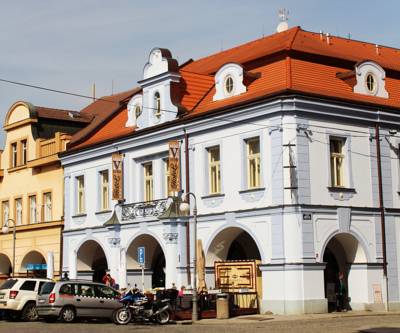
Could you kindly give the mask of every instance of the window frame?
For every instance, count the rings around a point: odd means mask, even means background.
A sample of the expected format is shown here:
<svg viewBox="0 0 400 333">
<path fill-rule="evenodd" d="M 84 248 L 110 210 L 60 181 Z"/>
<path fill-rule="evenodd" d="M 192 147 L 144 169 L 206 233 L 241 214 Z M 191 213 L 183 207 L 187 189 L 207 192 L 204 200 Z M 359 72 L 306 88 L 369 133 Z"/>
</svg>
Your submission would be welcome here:
<svg viewBox="0 0 400 333">
<path fill-rule="evenodd" d="M 10 162 L 9 164 L 10 168 L 14 168 L 18 167 L 19 163 L 18 158 L 18 141 L 15 141 L 10 143 Z M 15 146 L 15 150 L 14 152 L 14 148 Z"/>
<path fill-rule="evenodd" d="M 86 213 L 85 186 L 85 174 L 75 175 L 75 214 L 78 215 L 82 215 Z M 80 179 L 84 180 L 83 181 L 82 183 L 82 187 L 80 190 Z M 81 197 L 82 201 L 80 199 Z"/>
<path fill-rule="evenodd" d="M 108 169 L 98 170 L 99 180 L 99 211 L 106 211 L 110 210 L 110 170 Z M 107 174 L 107 184 L 104 183 L 104 175 Z M 106 191 L 107 198 L 105 198 L 104 191 L 105 189 Z"/>
<path fill-rule="evenodd" d="M 219 145 L 214 145 L 206 148 L 207 153 L 207 157 L 208 189 L 208 194 L 213 195 L 217 195 L 222 193 L 222 189 L 221 168 L 221 146 Z M 213 163 L 212 158 L 212 151 L 218 149 L 218 161 Z M 213 190 L 213 179 L 212 175 L 213 173 L 212 169 L 215 167 L 216 171 L 215 172 L 217 176 L 215 187 L 215 190 Z"/>
<path fill-rule="evenodd" d="M 143 171 L 142 170 L 143 178 L 143 201 L 153 201 L 154 199 L 154 165 L 153 161 L 149 161 L 149 162 L 142 163 L 142 167 Z M 147 166 L 151 166 L 151 175 L 146 175 L 146 167 L 149 167 Z M 150 192 L 147 191 L 147 181 L 149 181 L 149 186 Z"/>
<path fill-rule="evenodd" d="M 50 189 L 48 190 L 43 190 L 42 193 L 41 197 L 42 199 L 42 206 L 41 204 L 42 210 L 42 222 L 49 222 L 53 221 L 53 199 L 52 190 Z M 50 208 L 47 207 L 49 209 L 50 213 L 50 219 L 47 220 L 46 218 L 46 195 L 49 194 L 50 194 Z"/>
<path fill-rule="evenodd" d="M 19 226 L 24 224 L 23 221 L 24 214 L 23 213 L 23 197 L 21 196 L 16 196 L 13 201 L 14 203 L 14 207 L 13 213 L 14 211 L 14 217 L 15 225 Z M 20 221 L 18 221 L 18 211 L 17 202 L 20 202 L 21 206 L 20 211 Z"/>
<path fill-rule="evenodd" d="M 25 165 L 27 164 L 28 156 L 28 141 L 25 137 L 24 139 L 21 139 L 19 143 L 20 143 L 20 165 Z M 24 144 L 25 142 L 25 145 Z M 24 148 L 25 147 L 25 150 Z"/>
<path fill-rule="evenodd" d="M 38 198 L 37 193 L 29 193 L 27 197 L 28 197 L 28 224 L 37 224 L 38 222 Z M 32 215 L 31 208 L 32 210 L 31 199 L 33 196 L 35 199 L 35 222 L 32 222 Z"/>
<path fill-rule="evenodd" d="M 1 224 L 3 227 L 9 218 L 10 220 L 10 200 L 8 199 L 6 199 L 1 201 Z M 4 212 L 4 204 L 7 204 L 8 214 L 7 220 L 6 218 L 5 220 Z"/>
<path fill-rule="evenodd" d="M 256 137 L 252 137 L 245 139 L 246 159 L 246 188 L 250 190 L 257 189 L 262 187 L 262 180 L 261 182 L 262 177 L 261 168 L 262 168 L 261 161 L 261 137 L 259 136 L 254 136 Z M 251 186 L 251 161 L 252 161 L 255 160 L 256 162 L 256 171 L 258 168 L 258 172 L 256 172 L 255 177 L 255 181 L 258 183 L 253 186 Z M 258 153 L 254 154 L 250 154 L 250 143 L 255 141 L 258 141 Z"/>
<path fill-rule="evenodd" d="M 155 91 L 153 95 L 153 113 L 154 115 L 158 120 L 161 116 L 161 95 L 159 91 Z"/>
</svg>

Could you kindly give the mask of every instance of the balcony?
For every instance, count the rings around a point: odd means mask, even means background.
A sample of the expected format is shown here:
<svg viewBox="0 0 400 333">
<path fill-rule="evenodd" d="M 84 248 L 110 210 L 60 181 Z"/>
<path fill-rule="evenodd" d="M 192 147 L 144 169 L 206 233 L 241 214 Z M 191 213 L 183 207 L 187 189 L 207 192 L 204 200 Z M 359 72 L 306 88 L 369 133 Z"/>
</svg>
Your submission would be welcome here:
<svg viewBox="0 0 400 333">
<path fill-rule="evenodd" d="M 70 140 L 71 136 L 63 133 L 57 132 L 53 138 L 45 140 L 43 139 L 36 139 L 36 159 L 28 161 L 28 167 L 35 168 L 57 163 L 59 162 L 58 153 L 66 150 L 66 145 Z"/>
</svg>

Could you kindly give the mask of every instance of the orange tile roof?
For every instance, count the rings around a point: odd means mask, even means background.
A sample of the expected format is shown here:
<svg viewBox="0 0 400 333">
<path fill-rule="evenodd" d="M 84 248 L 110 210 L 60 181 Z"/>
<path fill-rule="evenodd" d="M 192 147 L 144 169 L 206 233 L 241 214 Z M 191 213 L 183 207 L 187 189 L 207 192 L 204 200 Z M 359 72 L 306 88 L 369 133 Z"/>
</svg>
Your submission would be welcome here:
<svg viewBox="0 0 400 333">
<path fill-rule="evenodd" d="M 278 93 L 287 92 L 322 96 L 349 101 L 368 103 L 378 106 L 392 107 L 400 110 L 400 50 L 333 36 L 328 36 L 302 30 L 300 27 L 295 27 L 284 32 L 278 33 L 182 65 L 179 70 L 181 76 L 180 87 L 180 103 L 186 110 L 181 117 L 186 118 L 264 98 Z M 99 143 L 103 141 L 130 135 L 135 130 L 125 128 L 126 111 L 116 110 L 105 104 L 96 102 L 81 112 L 86 113 L 91 109 L 102 115 L 100 122 L 92 123 L 84 135 L 80 135 L 80 140 L 75 140 L 81 147 Z M 364 60 L 373 60 L 386 69 L 386 88 L 389 94 L 388 99 L 354 93 L 352 87 L 342 79 L 337 77 L 338 73 L 353 71 L 357 63 Z M 249 73 L 259 73 L 259 77 L 247 85 L 247 91 L 240 95 L 213 102 L 213 95 L 215 94 L 214 75 L 223 65 L 230 62 L 240 63 Z M 126 104 L 130 97 L 141 91 L 137 88 L 114 98 Z M 103 114 L 109 114 L 108 118 Z"/>
</svg>

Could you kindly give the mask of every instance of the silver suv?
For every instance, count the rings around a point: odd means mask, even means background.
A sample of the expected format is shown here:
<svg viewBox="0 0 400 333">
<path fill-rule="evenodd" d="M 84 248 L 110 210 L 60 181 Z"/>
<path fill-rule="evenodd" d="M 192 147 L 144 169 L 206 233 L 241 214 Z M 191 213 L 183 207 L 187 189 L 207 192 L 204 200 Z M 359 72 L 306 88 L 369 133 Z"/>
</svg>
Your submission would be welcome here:
<svg viewBox="0 0 400 333">
<path fill-rule="evenodd" d="M 33 321 L 38 319 L 36 308 L 36 303 L 37 293 L 44 284 L 49 281 L 45 279 L 25 278 L 8 278 L 0 287 L 0 309 L 5 311 L 6 318 L 15 319 L 20 319 L 27 321 Z"/>
<path fill-rule="evenodd" d="M 64 322 L 72 322 L 78 317 L 101 318 L 107 318 L 112 319 L 112 315 L 115 309 L 119 308 L 121 305 L 118 300 L 120 294 L 115 290 L 103 284 L 91 282 L 86 280 L 67 280 L 69 281 L 49 282 L 45 283 L 38 294 L 37 301 L 37 307 L 38 315 L 46 321 L 55 321 L 59 319 Z"/>
</svg>

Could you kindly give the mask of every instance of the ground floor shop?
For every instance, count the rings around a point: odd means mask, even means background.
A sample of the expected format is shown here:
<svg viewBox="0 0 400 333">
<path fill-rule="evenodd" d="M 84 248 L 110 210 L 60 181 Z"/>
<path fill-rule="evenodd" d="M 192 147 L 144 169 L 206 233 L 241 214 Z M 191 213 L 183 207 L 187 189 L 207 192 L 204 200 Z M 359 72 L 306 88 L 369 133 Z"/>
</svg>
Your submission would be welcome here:
<svg viewBox="0 0 400 333">
<path fill-rule="evenodd" d="M 203 247 L 197 250 L 202 256 L 204 279 L 208 289 L 214 289 L 216 284 L 214 263 L 223 260 L 257 260 L 261 283 L 259 304 L 261 312 L 269 311 L 282 314 L 313 313 L 327 312 L 336 308 L 338 288 L 341 282 L 346 288 L 346 308 L 357 310 L 383 310 L 386 302 L 386 282 L 384 278 L 379 214 L 348 208 L 306 210 L 294 207 L 282 209 L 268 209 L 227 213 L 209 216 L 198 216 L 197 235 Z M 189 286 L 193 284 L 193 274 L 187 267 L 187 257 L 192 263 L 194 241 L 190 242 L 190 253 L 188 257 L 186 230 L 187 221 L 176 219 L 159 220 L 154 218 L 145 218 L 138 221 L 126 221 L 95 228 L 65 231 L 63 237 L 64 247 L 63 270 L 68 271 L 71 278 L 84 278 L 100 281 L 106 272 L 110 273 L 121 287 L 144 284 L 145 289 L 176 286 Z M 388 285 L 390 305 L 392 309 L 399 307 L 399 289 L 397 236 L 400 225 L 394 216 L 387 216 Z M 140 248 L 145 249 L 145 257 L 139 257 Z M 340 271 L 344 278 L 339 282 Z"/>
</svg>

